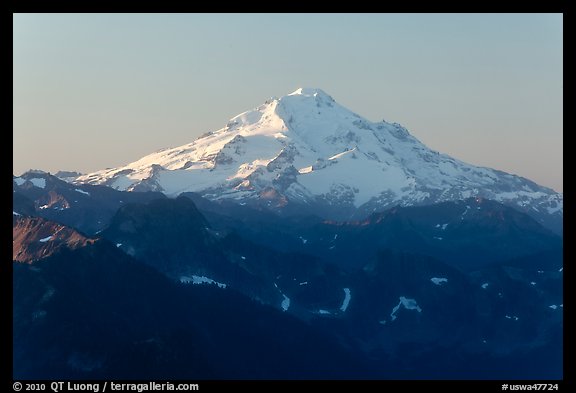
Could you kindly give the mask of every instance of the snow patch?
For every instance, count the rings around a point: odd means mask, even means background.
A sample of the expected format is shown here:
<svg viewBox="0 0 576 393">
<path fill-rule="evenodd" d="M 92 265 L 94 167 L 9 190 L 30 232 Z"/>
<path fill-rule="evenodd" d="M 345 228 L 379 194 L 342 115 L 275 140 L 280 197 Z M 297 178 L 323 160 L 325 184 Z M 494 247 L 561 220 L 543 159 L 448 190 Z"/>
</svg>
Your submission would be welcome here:
<svg viewBox="0 0 576 393">
<path fill-rule="evenodd" d="M 551 305 L 548 307 L 554 310 L 555 310 L 559 307 L 556 305 Z"/>
<path fill-rule="evenodd" d="M 41 188 L 45 188 L 46 184 L 46 180 L 43 178 L 33 178 L 29 181 L 36 187 Z"/>
<path fill-rule="evenodd" d="M 49 236 L 41 239 L 38 241 L 44 243 L 50 241 L 52 239 L 53 235 L 51 235 Z"/>
<path fill-rule="evenodd" d="M 507 315 L 504 317 L 507 319 L 514 319 L 514 321 L 518 321 L 519 319 L 519 317 L 512 315 L 513 316 Z"/>
<path fill-rule="evenodd" d="M 532 281 L 531 283 L 530 281 L 530 285 L 534 286 L 538 283 Z"/>
<path fill-rule="evenodd" d="M 13 215 L 15 216 L 19 216 L 22 214 L 16 213 L 18 212 L 13 211 Z"/>
<path fill-rule="evenodd" d="M 447 283 L 448 281 L 448 279 L 446 278 L 442 278 L 434 277 L 429 280 L 432 282 L 436 285 L 442 285 L 442 283 Z"/>
<path fill-rule="evenodd" d="M 484 283 L 481 285 L 482 289 L 486 289 L 489 285 L 489 283 Z"/>
<path fill-rule="evenodd" d="M 330 315 L 331 313 L 330 311 L 322 309 L 319 309 L 318 312 L 318 314 L 326 315 Z"/>
<path fill-rule="evenodd" d="M 116 247 L 118 247 L 118 248 L 122 246 L 122 243 L 118 243 L 117 242 Z"/>
<path fill-rule="evenodd" d="M 290 300 L 285 294 L 281 294 L 283 295 L 283 299 L 281 303 L 281 308 L 284 310 L 282 311 L 286 311 L 289 309 L 290 305 Z"/>
<path fill-rule="evenodd" d="M 415 310 L 419 312 L 421 314 L 422 310 L 418 305 L 415 299 L 412 299 L 401 296 L 399 299 L 399 301 L 398 305 L 394 307 L 390 315 L 391 319 L 391 321 L 393 321 L 397 318 L 396 314 L 399 310 L 401 306 L 408 310 Z"/>
<path fill-rule="evenodd" d="M 290 300 L 279 288 L 276 282 L 272 283 L 274 284 L 275 288 L 279 290 L 280 293 L 283 297 L 283 299 L 281 303 L 281 308 L 284 310 L 282 311 L 287 311 L 290 306 Z M 279 278 L 280 276 L 276 277 Z M 295 277 L 294 280 L 296 280 Z"/>
<path fill-rule="evenodd" d="M 90 193 L 82 190 L 80 189 L 75 189 L 75 191 L 86 195 L 90 196 Z"/>
<path fill-rule="evenodd" d="M 19 186 L 20 186 L 26 182 L 26 180 L 19 177 L 17 177 L 13 179 L 14 182 Z"/>
<path fill-rule="evenodd" d="M 345 312 L 349 305 L 349 303 L 351 299 L 351 293 L 349 288 L 344 288 L 345 296 L 345 297 L 341 306 L 340 309 L 343 312 Z"/>
<path fill-rule="evenodd" d="M 220 288 L 226 288 L 227 286 L 226 284 L 220 283 L 207 277 L 203 276 L 198 276 L 194 275 L 191 277 L 184 276 L 180 277 L 180 281 L 181 283 L 190 284 L 188 283 L 197 284 L 215 284 Z"/>
<path fill-rule="evenodd" d="M 300 286 L 306 285 L 309 283 L 306 281 L 302 282 L 299 283 Z"/>
</svg>

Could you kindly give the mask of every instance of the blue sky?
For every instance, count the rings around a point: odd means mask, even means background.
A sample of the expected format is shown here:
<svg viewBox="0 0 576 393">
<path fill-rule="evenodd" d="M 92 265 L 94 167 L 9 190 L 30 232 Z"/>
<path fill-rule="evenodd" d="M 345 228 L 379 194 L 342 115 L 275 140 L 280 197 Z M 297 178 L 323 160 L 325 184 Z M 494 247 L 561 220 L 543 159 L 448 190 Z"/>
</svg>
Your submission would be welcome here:
<svg viewBox="0 0 576 393">
<path fill-rule="evenodd" d="M 125 164 L 161 148 L 188 143 L 204 132 L 221 128 L 232 116 L 258 105 L 268 98 L 287 94 L 302 86 L 321 88 L 343 105 L 372 121 L 386 120 L 403 124 L 411 133 L 432 148 L 465 161 L 518 174 L 561 192 L 563 188 L 562 146 L 563 122 L 563 23 L 562 14 L 152 14 L 15 14 L 13 44 L 13 96 L 14 174 L 30 169 L 91 171 Z"/>
</svg>

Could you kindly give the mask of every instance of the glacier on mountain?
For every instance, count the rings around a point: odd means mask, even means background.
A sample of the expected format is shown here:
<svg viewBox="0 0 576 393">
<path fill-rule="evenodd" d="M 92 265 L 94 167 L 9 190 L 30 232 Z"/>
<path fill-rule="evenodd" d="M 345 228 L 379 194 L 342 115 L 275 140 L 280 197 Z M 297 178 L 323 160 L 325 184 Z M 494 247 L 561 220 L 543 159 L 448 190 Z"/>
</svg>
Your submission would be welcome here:
<svg viewBox="0 0 576 393">
<path fill-rule="evenodd" d="M 428 148 L 397 123 L 371 122 L 338 104 L 334 99 L 320 89 L 302 88 L 286 96 L 270 99 L 258 107 L 232 118 L 224 128 L 203 135 L 191 143 L 182 146 L 160 150 L 122 167 L 99 171 L 74 178 L 73 183 L 104 184 L 120 190 L 144 191 L 148 190 L 161 191 L 172 197 L 184 192 L 196 192 L 209 199 L 261 205 L 279 210 L 290 203 L 307 206 L 319 215 L 335 219 L 357 218 L 396 205 L 419 205 L 476 197 L 492 199 L 514 207 L 531 215 L 549 227 L 561 226 L 563 210 L 563 195 L 524 178 L 493 169 L 471 165 Z"/>
</svg>

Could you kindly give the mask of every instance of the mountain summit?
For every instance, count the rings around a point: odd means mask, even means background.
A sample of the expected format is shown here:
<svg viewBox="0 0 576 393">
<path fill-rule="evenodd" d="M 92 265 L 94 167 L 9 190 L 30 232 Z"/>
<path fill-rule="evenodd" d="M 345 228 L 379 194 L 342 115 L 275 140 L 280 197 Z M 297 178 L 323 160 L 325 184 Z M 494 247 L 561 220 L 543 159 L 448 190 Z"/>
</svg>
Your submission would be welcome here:
<svg viewBox="0 0 576 393">
<path fill-rule="evenodd" d="M 563 195 L 524 178 L 489 168 L 474 166 L 428 148 L 398 123 L 371 122 L 337 103 L 330 95 L 317 88 L 300 88 L 288 95 L 268 100 L 258 107 L 238 115 L 230 120 L 224 128 L 204 134 L 193 142 L 179 147 L 160 150 L 122 167 L 108 169 L 77 177 L 73 182 L 107 185 L 120 190 L 142 191 L 147 190 L 161 191 L 170 196 L 176 196 L 184 192 L 196 192 L 209 199 L 258 206 L 280 211 L 313 212 L 326 218 L 343 219 L 358 217 L 396 205 L 421 205 L 473 197 L 492 199 L 514 207 L 531 215 L 550 228 L 561 231 L 563 210 Z"/>
</svg>

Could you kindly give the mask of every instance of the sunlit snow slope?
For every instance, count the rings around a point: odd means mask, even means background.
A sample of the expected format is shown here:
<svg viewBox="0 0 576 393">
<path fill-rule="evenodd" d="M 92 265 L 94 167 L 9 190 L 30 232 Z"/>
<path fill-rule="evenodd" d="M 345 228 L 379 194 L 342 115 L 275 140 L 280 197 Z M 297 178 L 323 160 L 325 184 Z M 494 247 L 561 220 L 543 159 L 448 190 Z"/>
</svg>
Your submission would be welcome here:
<svg viewBox="0 0 576 393">
<path fill-rule="evenodd" d="M 205 134 L 190 144 L 158 151 L 123 167 L 104 170 L 78 177 L 75 182 L 107 185 L 120 190 L 157 190 L 173 197 L 183 192 L 197 192 L 211 199 L 226 199 L 244 204 L 265 203 L 276 208 L 291 204 L 305 205 L 316 208 L 316 212 L 332 218 L 343 218 L 357 216 L 398 204 L 407 205 L 427 204 L 476 196 L 503 202 L 531 214 L 550 227 L 562 226 L 563 196 L 523 178 L 492 169 L 474 166 L 429 149 L 397 123 L 371 122 L 343 107 L 320 89 L 301 88 L 286 96 L 269 100 L 260 106 L 232 118 L 224 128 Z"/>
</svg>

